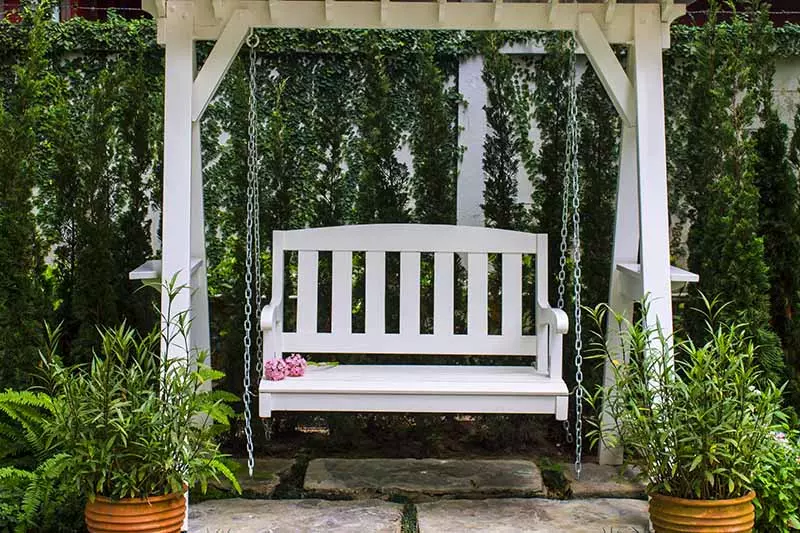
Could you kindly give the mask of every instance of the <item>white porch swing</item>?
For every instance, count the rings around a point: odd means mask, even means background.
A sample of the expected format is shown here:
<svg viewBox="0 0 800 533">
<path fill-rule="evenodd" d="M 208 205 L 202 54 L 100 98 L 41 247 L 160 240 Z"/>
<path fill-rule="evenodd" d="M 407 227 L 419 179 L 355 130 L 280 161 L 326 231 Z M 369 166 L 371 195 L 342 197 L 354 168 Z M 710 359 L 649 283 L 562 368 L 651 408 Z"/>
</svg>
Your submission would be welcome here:
<svg viewBox="0 0 800 533">
<path fill-rule="evenodd" d="M 561 375 L 561 338 L 567 327 L 566 314 L 547 305 L 546 236 L 475 227 L 379 225 L 282 231 L 273 234 L 273 299 L 261 314 L 265 358 L 291 351 L 314 353 L 500 354 L 537 357 L 535 366 L 495 367 L 342 366 L 314 370 L 300 379 L 259 384 L 262 417 L 279 410 L 547 413 L 566 419 L 568 392 Z M 162 263 L 149 263 L 149 272 L 139 271 L 138 277 L 162 275 L 188 287 L 172 303 L 173 312 L 188 311 L 193 323 L 190 344 L 201 351 L 209 348 L 200 137 L 200 118 L 252 27 L 550 30 L 573 31 L 623 120 L 610 302 L 615 311 L 630 312 L 634 299 L 650 293 L 647 323 L 659 323 L 666 336 L 672 332 L 671 283 L 692 276 L 669 266 L 669 245 L 664 108 L 661 52 L 669 43 L 669 24 L 685 11 L 672 0 L 581 2 L 480 2 L 353 0 L 143 0 L 143 6 L 157 18 L 159 42 L 165 44 L 165 138 Z M 386 334 L 384 327 L 385 252 L 401 252 L 400 334 Z M 296 332 L 282 331 L 283 251 L 298 251 L 298 323 Z M 333 252 L 332 333 L 316 330 L 318 252 Z M 489 336 L 486 325 L 488 253 L 502 253 L 502 334 Z M 521 255 L 536 255 L 536 336 L 521 335 Z M 420 253 L 434 253 L 434 334 L 419 334 L 419 301 Z M 366 329 L 363 335 L 351 332 L 352 252 L 366 252 Z M 466 254 L 468 277 L 468 325 L 466 335 L 453 334 L 453 254 Z M 566 205 L 578 202 L 578 183 L 572 156 L 564 173 Z M 194 41 L 208 39 L 217 41 L 201 70 L 196 73 Z M 610 44 L 628 46 L 628 72 L 619 63 Z M 579 266 L 579 213 L 575 210 L 572 248 Z M 247 274 L 260 297 L 258 262 L 250 262 Z M 621 450 L 601 450 L 601 463 L 619 463 Z M 249 220 L 251 251 L 258 248 L 257 216 Z M 561 250 L 567 252 L 566 217 Z M 258 203 L 257 187 L 247 201 Z M 245 401 L 249 405 L 251 386 L 247 383 Z M 573 156 L 578 138 L 570 137 Z"/>
<path fill-rule="evenodd" d="M 565 161 L 558 309 L 549 306 L 547 236 L 479 227 L 403 224 L 359 225 L 272 232 L 272 301 L 260 311 L 264 361 L 282 357 L 283 353 L 457 355 L 487 356 L 504 355 L 519 356 L 521 362 L 516 366 L 456 365 L 344 365 L 309 368 L 305 377 L 272 382 L 262 377 L 258 390 L 260 418 L 269 418 L 273 411 L 314 411 L 551 414 L 567 422 L 568 390 L 562 376 L 562 341 L 568 322 L 564 307 L 568 223 L 573 222 L 572 252 L 577 322 L 580 317 L 580 270 L 579 185 L 577 159 L 577 98 L 573 67 L 569 89 L 568 140 Z M 256 49 L 259 39 L 252 30 L 246 41 L 249 48 L 249 117 L 244 365 L 244 407 L 249 465 L 253 465 L 253 452 L 250 402 L 254 392 L 250 382 L 253 339 L 258 357 L 262 347 L 255 315 L 261 309 L 258 158 L 256 139 Z M 400 253 L 400 325 L 398 334 L 385 332 L 386 253 Z M 502 321 L 500 334 L 488 334 L 488 285 L 490 252 L 502 256 Z M 434 290 L 433 333 L 421 334 L 420 305 L 420 262 L 422 253 L 434 254 Z M 331 332 L 318 332 L 319 252 L 332 253 L 332 275 Z M 296 331 L 283 330 L 285 291 L 285 252 L 298 252 Z M 365 332 L 353 333 L 353 252 L 365 252 Z M 456 255 L 460 255 L 467 269 L 467 333 L 454 333 L 454 271 Z M 535 335 L 523 335 L 523 255 L 535 255 L 534 309 Z M 581 442 L 580 421 L 581 343 L 579 334 L 576 338 L 578 446 Z M 574 67 L 574 44 L 570 56 Z"/>
</svg>

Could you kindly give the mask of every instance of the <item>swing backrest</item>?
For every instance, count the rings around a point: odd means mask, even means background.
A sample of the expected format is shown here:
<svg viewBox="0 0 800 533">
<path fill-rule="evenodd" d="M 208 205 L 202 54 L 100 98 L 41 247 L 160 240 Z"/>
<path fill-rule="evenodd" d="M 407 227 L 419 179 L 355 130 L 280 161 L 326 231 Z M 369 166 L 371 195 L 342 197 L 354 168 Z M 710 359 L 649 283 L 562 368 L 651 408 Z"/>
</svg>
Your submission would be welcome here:
<svg viewBox="0 0 800 533">
<path fill-rule="evenodd" d="M 280 336 L 280 351 L 304 353 L 486 355 L 534 356 L 546 352 L 547 335 L 523 335 L 523 255 L 533 255 L 535 301 L 525 313 L 536 321 L 536 307 L 547 306 L 547 235 L 477 227 L 437 225 L 383 224 L 379 225 L 357 225 L 273 232 L 272 302 L 284 302 L 296 298 L 296 331 L 285 331 L 280 324 L 274 333 Z M 386 333 L 386 253 L 398 252 L 400 259 L 399 333 Z M 422 252 L 433 254 L 433 333 L 421 334 L 420 313 L 420 261 Z M 497 334 L 489 334 L 489 254 L 501 254 L 501 331 Z M 365 261 L 364 332 L 353 333 L 353 252 L 364 252 Z M 330 332 L 320 332 L 317 327 L 320 305 L 319 252 L 331 252 Z M 466 333 L 458 334 L 454 332 L 454 283 L 456 255 L 466 268 L 467 306 Z M 297 252 L 297 271 L 296 294 L 284 294 L 287 252 Z M 539 370 L 546 371 L 546 358 L 538 358 Z M 537 322 L 536 333 L 542 329 Z"/>
</svg>

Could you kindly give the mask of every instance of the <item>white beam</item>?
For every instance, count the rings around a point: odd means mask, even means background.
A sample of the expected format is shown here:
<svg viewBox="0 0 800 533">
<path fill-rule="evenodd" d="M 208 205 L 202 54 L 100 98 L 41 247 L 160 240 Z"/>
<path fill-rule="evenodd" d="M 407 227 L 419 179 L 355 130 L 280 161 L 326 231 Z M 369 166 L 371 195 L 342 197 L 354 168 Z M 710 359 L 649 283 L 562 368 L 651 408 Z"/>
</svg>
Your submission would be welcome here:
<svg viewBox="0 0 800 533">
<path fill-rule="evenodd" d="M 199 121 L 236 56 L 249 30 L 248 12 L 244 10 L 236 10 L 225 26 L 219 38 L 193 83 L 192 100 L 192 121 Z"/>
<path fill-rule="evenodd" d="M 641 232 L 641 270 L 643 294 L 648 295 L 649 309 L 644 319 L 649 327 L 659 326 L 666 337 L 671 337 L 673 329 L 670 275 L 668 196 L 667 179 L 665 118 L 664 103 L 661 26 L 660 10 L 658 5 L 636 5 L 635 14 L 632 71 L 636 90 L 638 147 L 639 189 L 639 224 Z"/>
<path fill-rule="evenodd" d="M 441 21 L 439 0 L 412 2 L 392 2 L 385 0 L 336 0 L 332 21 L 326 18 L 325 0 L 294 0 L 290 2 L 277 0 L 243 0 L 235 4 L 226 2 L 223 15 L 230 14 L 237 8 L 248 12 L 247 18 L 253 27 L 369 29 L 374 28 L 398 29 L 511 30 L 576 31 L 579 14 L 591 14 L 598 20 L 605 20 L 607 6 L 603 3 L 560 3 L 503 2 L 502 17 L 497 17 L 495 2 L 447 2 L 446 15 Z M 632 24 L 635 4 L 620 4 L 616 6 L 614 18 L 602 28 L 609 43 L 630 43 L 633 38 Z M 194 36 L 196 40 L 217 40 L 225 27 L 221 25 L 213 26 L 197 25 Z M 649 4 L 657 9 L 659 4 Z"/>
<path fill-rule="evenodd" d="M 580 14 L 578 22 L 577 38 L 620 116 L 628 127 L 636 124 L 636 112 L 634 92 L 633 87 L 626 73 L 620 64 L 614 52 L 593 15 L 589 14 Z"/>
<path fill-rule="evenodd" d="M 441 25 L 445 23 L 446 14 L 447 0 L 438 0 L 438 21 Z"/>
<path fill-rule="evenodd" d="M 620 263 L 638 262 L 640 233 L 639 222 L 638 173 L 637 150 L 637 130 L 632 127 L 623 127 L 619 158 L 619 173 L 616 199 L 615 224 L 610 281 L 609 305 L 614 312 L 623 314 L 630 321 L 633 317 L 633 302 L 626 297 L 622 281 L 622 274 L 615 266 Z M 624 347 L 613 317 L 609 315 L 606 326 L 606 342 L 613 359 L 621 362 L 624 358 Z M 599 448 L 599 463 L 606 465 L 619 465 L 623 463 L 623 449 L 619 447 L 608 447 L 601 441 Z M 613 385 L 615 376 L 611 361 L 605 361 L 603 385 L 608 388 Z M 603 428 L 608 431 L 614 427 L 614 421 L 609 412 L 603 409 L 601 423 Z"/>
<path fill-rule="evenodd" d="M 177 287 L 184 287 L 171 302 L 167 291 L 162 287 L 161 309 L 163 317 L 173 319 L 181 313 L 188 313 L 187 320 L 191 320 L 191 270 L 193 259 L 191 253 L 192 227 L 192 203 L 191 199 L 192 183 L 192 102 L 187 96 L 192 94 L 195 49 L 192 34 L 194 5 L 190 2 L 169 2 L 164 28 L 165 34 L 164 148 L 164 167 L 162 213 L 162 281 L 167 282 L 175 278 Z M 168 357 L 186 357 L 181 342 L 172 343 L 164 355 Z M 162 320 L 166 338 L 170 338 L 176 334 L 175 325 Z"/>
</svg>

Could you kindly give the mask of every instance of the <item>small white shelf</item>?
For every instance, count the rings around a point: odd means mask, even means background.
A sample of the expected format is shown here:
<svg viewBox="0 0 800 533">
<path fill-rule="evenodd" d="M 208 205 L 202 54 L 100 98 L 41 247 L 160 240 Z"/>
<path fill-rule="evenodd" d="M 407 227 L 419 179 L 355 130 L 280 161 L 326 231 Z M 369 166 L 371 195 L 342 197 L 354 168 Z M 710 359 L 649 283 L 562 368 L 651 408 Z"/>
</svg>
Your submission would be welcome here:
<svg viewBox="0 0 800 533">
<path fill-rule="evenodd" d="M 633 263 L 617 263 L 616 268 L 620 273 L 624 293 L 634 300 L 640 299 L 644 296 L 641 287 L 641 265 Z M 696 274 L 675 266 L 670 266 L 670 279 L 673 292 L 679 291 L 688 283 L 695 283 L 699 281 L 699 276 Z"/>
<path fill-rule="evenodd" d="M 144 263 L 129 273 L 129 279 L 134 280 L 143 280 L 160 279 L 162 271 L 162 261 L 157 259 L 153 260 L 149 260 Z M 203 265 L 203 259 L 199 258 L 192 258 L 191 267 L 191 274 L 194 275 L 198 268 Z"/>
</svg>

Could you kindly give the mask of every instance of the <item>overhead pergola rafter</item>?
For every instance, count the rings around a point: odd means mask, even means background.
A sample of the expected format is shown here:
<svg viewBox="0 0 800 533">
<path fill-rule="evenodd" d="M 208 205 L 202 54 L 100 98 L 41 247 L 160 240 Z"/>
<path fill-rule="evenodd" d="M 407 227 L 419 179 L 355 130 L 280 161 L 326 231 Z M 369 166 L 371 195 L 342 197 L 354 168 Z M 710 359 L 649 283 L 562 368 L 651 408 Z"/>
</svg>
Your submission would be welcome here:
<svg viewBox="0 0 800 533">
<path fill-rule="evenodd" d="M 374 0 L 197 0 L 192 2 L 194 11 L 193 36 L 195 40 L 216 40 L 220 38 L 227 23 L 234 18 L 237 11 L 246 10 L 252 27 L 296 28 L 474 30 L 519 30 L 570 31 L 577 30 L 577 22 L 582 15 L 590 15 L 602 25 L 603 33 L 610 44 L 627 44 L 633 40 L 632 17 L 637 5 L 659 6 L 662 24 L 661 33 L 665 47 L 669 46 L 669 24 L 685 12 L 685 6 L 670 0 L 653 0 L 627 3 L 616 0 L 606 0 L 602 2 L 562 2 L 558 0 L 548 0 L 544 2 L 511 2 L 500 0 L 489 2 L 455 2 L 443 0 L 406 1 Z M 164 43 L 164 23 L 167 5 L 165 0 L 143 0 L 143 9 L 149 12 L 159 21 L 158 28 L 159 42 Z M 169 5 L 174 6 L 183 0 L 170 0 Z"/>
</svg>

